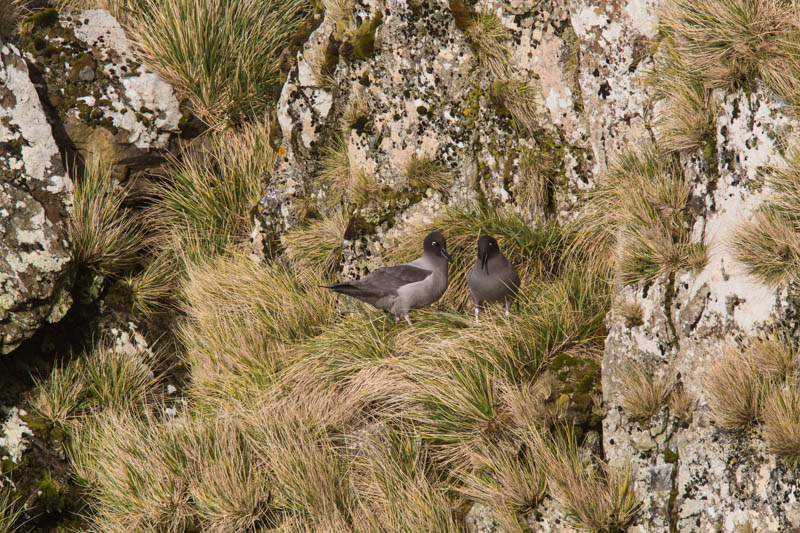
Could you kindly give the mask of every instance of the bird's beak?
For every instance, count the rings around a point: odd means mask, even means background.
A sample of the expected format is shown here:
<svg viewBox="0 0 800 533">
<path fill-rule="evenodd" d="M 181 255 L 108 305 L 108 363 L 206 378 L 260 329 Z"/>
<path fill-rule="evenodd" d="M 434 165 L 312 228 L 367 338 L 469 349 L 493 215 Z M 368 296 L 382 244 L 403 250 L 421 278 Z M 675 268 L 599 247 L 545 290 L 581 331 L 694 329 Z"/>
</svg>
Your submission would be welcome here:
<svg viewBox="0 0 800 533">
<path fill-rule="evenodd" d="M 445 248 L 442 248 L 441 250 L 441 254 L 448 262 L 452 262 L 452 258 L 447 252 Z"/>
<path fill-rule="evenodd" d="M 488 252 L 484 252 L 481 256 L 481 267 L 488 275 L 488 260 L 489 256 Z"/>
</svg>

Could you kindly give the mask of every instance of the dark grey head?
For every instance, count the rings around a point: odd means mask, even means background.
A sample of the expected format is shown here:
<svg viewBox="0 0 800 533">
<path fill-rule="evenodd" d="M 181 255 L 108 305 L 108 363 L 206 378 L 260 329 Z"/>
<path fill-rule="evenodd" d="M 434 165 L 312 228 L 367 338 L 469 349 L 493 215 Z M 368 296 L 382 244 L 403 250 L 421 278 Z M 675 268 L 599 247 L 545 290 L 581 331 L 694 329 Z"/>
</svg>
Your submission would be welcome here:
<svg viewBox="0 0 800 533">
<path fill-rule="evenodd" d="M 440 255 L 448 261 L 452 261 L 452 259 L 447 252 L 446 247 L 446 241 L 443 235 L 437 231 L 428 234 L 424 240 L 424 254 L 432 254 L 436 256 Z"/>
<path fill-rule="evenodd" d="M 479 238 L 477 249 L 478 258 L 481 263 L 481 267 L 488 275 L 488 262 L 491 257 L 500 254 L 498 243 L 492 236 L 484 235 Z"/>
</svg>

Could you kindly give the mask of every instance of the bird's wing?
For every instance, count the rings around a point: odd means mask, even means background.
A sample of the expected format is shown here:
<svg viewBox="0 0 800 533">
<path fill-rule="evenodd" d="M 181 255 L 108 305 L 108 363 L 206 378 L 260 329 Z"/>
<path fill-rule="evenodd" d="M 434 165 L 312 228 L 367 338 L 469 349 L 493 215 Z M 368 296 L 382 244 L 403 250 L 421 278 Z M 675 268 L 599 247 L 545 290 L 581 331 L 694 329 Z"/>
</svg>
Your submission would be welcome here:
<svg viewBox="0 0 800 533">
<path fill-rule="evenodd" d="M 395 266 L 378 268 L 363 279 L 342 283 L 327 287 L 341 293 L 357 297 L 374 296 L 396 294 L 398 289 L 402 286 L 424 280 L 431 275 L 432 271 L 405 264 Z"/>
</svg>

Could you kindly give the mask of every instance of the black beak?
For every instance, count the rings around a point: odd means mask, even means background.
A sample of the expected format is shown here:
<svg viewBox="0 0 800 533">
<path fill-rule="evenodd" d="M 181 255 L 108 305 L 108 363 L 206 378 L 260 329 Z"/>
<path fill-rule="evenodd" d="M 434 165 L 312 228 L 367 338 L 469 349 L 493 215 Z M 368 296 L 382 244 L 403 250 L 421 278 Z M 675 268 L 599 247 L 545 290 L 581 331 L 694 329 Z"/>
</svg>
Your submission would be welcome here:
<svg viewBox="0 0 800 533">
<path fill-rule="evenodd" d="M 488 251 L 487 251 L 482 254 L 480 258 L 481 262 L 481 267 L 488 275 L 488 262 L 489 256 Z"/>
<path fill-rule="evenodd" d="M 441 254 L 448 262 L 452 262 L 452 258 L 451 257 L 447 252 L 445 248 L 443 247 L 441 250 Z"/>
</svg>

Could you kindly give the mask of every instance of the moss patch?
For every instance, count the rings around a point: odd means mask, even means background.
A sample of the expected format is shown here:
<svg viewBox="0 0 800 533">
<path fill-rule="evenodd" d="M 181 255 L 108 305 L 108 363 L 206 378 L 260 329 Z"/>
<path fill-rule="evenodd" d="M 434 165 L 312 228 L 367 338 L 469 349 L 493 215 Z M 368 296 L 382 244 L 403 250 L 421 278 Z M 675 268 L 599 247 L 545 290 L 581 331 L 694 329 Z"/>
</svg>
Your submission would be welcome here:
<svg viewBox="0 0 800 533">
<path fill-rule="evenodd" d="M 377 29 L 382 22 L 382 13 L 377 13 L 374 17 L 357 28 L 345 42 L 341 45 L 339 50 L 340 54 L 346 61 L 363 60 L 370 56 L 374 53 L 375 45 L 375 36 Z"/>
</svg>

